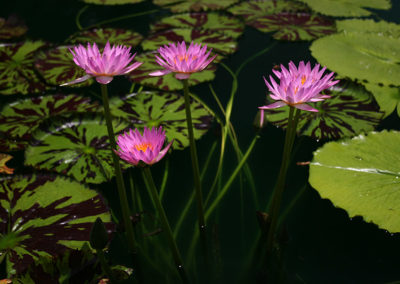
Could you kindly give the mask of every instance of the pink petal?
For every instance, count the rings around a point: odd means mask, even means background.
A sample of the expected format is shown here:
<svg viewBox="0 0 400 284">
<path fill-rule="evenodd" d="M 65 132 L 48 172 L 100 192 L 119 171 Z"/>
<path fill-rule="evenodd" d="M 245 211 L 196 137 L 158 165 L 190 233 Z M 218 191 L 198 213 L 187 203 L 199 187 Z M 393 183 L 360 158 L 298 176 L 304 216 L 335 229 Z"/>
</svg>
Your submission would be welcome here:
<svg viewBox="0 0 400 284">
<path fill-rule="evenodd" d="M 97 82 L 101 84 L 106 84 L 110 83 L 113 79 L 113 76 L 99 76 L 95 77 Z"/>
<path fill-rule="evenodd" d="M 177 73 L 176 72 L 175 77 L 180 80 L 187 79 L 190 77 L 190 74 L 186 73 Z"/>
<path fill-rule="evenodd" d="M 295 107 L 295 108 L 307 111 L 315 112 L 319 112 L 318 110 L 313 108 L 310 106 L 306 104 L 297 104 L 292 106 Z"/>
<path fill-rule="evenodd" d="M 154 72 L 147 74 L 150 76 L 161 76 L 171 73 L 171 72 L 172 71 L 168 70 L 164 69 L 166 70 L 158 70 Z"/>
<path fill-rule="evenodd" d="M 283 101 L 277 101 L 279 102 L 272 103 L 272 104 L 260 107 L 258 108 L 261 109 L 270 109 L 282 107 L 286 105 L 288 105 Z"/>
<path fill-rule="evenodd" d="M 64 86 L 71 85 L 83 82 L 91 78 L 92 77 L 94 76 L 88 74 L 84 76 L 76 79 L 70 82 L 65 83 L 60 85 L 60 86 Z"/>
</svg>

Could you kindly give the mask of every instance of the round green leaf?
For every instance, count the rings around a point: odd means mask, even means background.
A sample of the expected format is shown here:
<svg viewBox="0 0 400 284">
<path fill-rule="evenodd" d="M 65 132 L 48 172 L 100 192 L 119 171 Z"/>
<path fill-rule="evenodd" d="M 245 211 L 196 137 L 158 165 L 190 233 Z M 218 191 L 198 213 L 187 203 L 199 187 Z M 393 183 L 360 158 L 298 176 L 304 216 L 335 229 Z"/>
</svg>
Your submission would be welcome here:
<svg viewBox="0 0 400 284">
<path fill-rule="evenodd" d="M 143 1 L 145 0 L 83 0 L 84 2 L 92 4 L 105 5 L 114 5 L 131 4 L 138 3 Z"/>
<path fill-rule="evenodd" d="M 156 63 L 155 59 L 155 55 L 159 53 L 156 52 L 151 52 L 147 53 L 142 53 L 136 57 L 137 61 L 144 63 L 138 68 L 126 75 L 131 81 L 138 83 L 148 86 L 168 91 L 180 90 L 184 88 L 181 80 L 176 79 L 174 74 L 171 73 L 163 76 L 149 76 L 148 74 L 157 70 L 164 69 Z M 191 74 L 188 82 L 190 86 L 196 85 L 200 83 L 213 80 L 215 76 L 216 66 L 215 64 L 211 63 L 203 71 Z"/>
<path fill-rule="evenodd" d="M 337 30 L 345 32 L 359 32 L 363 33 L 376 34 L 378 33 L 387 37 L 391 37 L 400 38 L 400 25 L 384 21 L 375 22 L 374 20 L 370 19 L 348 19 L 346 20 L 337 20 L 336 22 Z"/>
<path fill-rule="evenodd" d="M 180 94 L 160 92 L 142 92 L 135 94 L 131 94 L 123 98 L 114 98 L 111 102 L 111 109 L 113 116 L 122 117 L 130 121 L 130 128 L 157 127 L 162 126 L 166 133 L 167 140 L 170 141 L 174 138 L 173 149 L 182 149 L 189 145 L 185 109 L 184 97 Z M 211 124 L 212 117 L 208 111 L 196 100 L 191 100 L 191 109 L 193 124 L 194 138 L 198 139 L 207 132 Z"/>
<path fill-rule="evenodd" d="M 176 14 L 169 17 L 162 18 L 160 21 L 152 25 L 151 28 L 152 30 L 157 31 L 175 28 L 197 28 L 211 30 L 219 32 L 217 33 L 222 33 L 234 38 L 238 38 L 243 32 L 244 26 L 237 18 L 223 15 L 215 13 L 194 13 Z"/>
<path fill-rule="evenodd" d="M 380 9 L 383 10 L 387 10 L 391 8 L 390 0 L 300 0 L 308 5 L 315 11 L 322 14 L 331 16 L 346 17 L 352 17 L 368 16 L 372 13 L 364 8 Z"/>
<path fill-rule="evenodd" d="M 105 46 L 108 40 L 111 44 L 115 44 L 129 46 L 136 46 L 142 41 L 143 37 L 142 35 L 136 32 L 128 30 L 111 28 L 96 28 L 89 30 L 84 30 L 72 35 L 68 41 L 74 44 L 78 43 L 85 44 L 94 42 L 101 46 Z"/>
<path fill-rule="evenodd" d="M 73 46 L 60 46 L 55 48 L 44 50 L 39 51 L 35 57 L 35 68 L 48 84 L 59 86 L 59 85 L 70 82 L 78 78 L 85 76 L 86 72 L 81 67 L 77 66 L 73 60 L 73 56 L 69 50 Z M 69 85 L 72 87 L 78 87 L 87 86 L 92 84 L 94 80 L 92 78 L 81 83 Z"/>
<path fill-rule="evenodd" d="M 69 95 L 55 94 L 57 95 L 36 97 L 18 100 L 4 106 L 0 113 L 0 132 L 4 132 L 7 137 L 19 137 L 22 139 L 27 140 L 31 138 L 31 133 L 45 120 L 51 117 L 60 115 L 64 116 L 68 116 L 72 113 L 77 113 L 98 112 L 100 107 L 97 102 L 92 102 L 91 98 L 81 97 L 73 94 Z"/>
<path fill-rule="evenodd" d="M 255 19 L 247 23 L 249 25 L 262 32 L 271 32 L 278 31 L 272 35 L 275 39 L 292 41 L 301 40 L 310 40 L 333 33 L 336 31 L 334 23 L 332 20 L 319 16 L 306 13 L 288 13 L 285 12 L 276 14 L 263 16 Z"/>
<path fill-rule="evenodd" d="M 380 33 L 361 33 L 345 32 L 347 33 L 335 34 L 318 39 L 314 41 L 310 48 L 314 57 L 323 65 L 336 72 L 340 75 L 352 79 L 366 80 L 371 83 L 378 83 L 400 85 L 400 38 L 395 38 L 384 35 Z"/>
<path fill-rule="evenodd" d="M 364 83 L 364 85 L 368 91 L 370 91 L 374 96 L 379 105 L 381 111 L 385 112 L 384 118 L 388 116 L 397 108 L 397 112 L 400 117 L 400 88 L 383 86 L 375 85 L 377 84 Z"/>
<path fill-rule="evenodd" d="M 37 50 L 45 45 L 43 42 L 39 41 L 31 42 L 33 41 L 25 41 L 27 42 L 16 44 L 4 44 L 0 45 L 0 94 L 9 95 L 19 93 L 24 94 L 41 92 L 49 88 L 36 76 L 33 66 L 34 58 L 34 54 Z"/>
<path fill-rule="evenodd" d="M 171 5 L 167 7 L 173 12 L 176 13 L 190 11 L 198 12 L 201 11 L 214 10 L 218 10 L 223 9 L 237 2 L 237 0 L 221 0 L 217 1 L 213 0 L 189 0 L 177 3 L 176 4 L 177 0 L 153 0 L 154 4 L 163 6 L 168 5 Z"/>
<path fill-rule="evenodd" d="M 256 18 L 262 17 L 267 15 L 278 14 L 284 12 L 294 12 L 303 11 L 307 8 L 305 5 L 294 1 L 280 0 L 255 0 L 251 1 L 244 1 L 237 4 L 229 8 L 229 12 L 237 16 L 243 17 L 246 21 L 250 21 Z"/>
<path fill-rule="evenodd" d="M 310 136 L 315 139 L 335 139 L 353 136 L 363 132 L 371 131 L 377 126 L 383 117 L 383 113 L 379 111 L 379 107 L 375 102 L 372 95 L 360 86 L 348 83 L 330 88 L 331 89 L 325 93 L 331 95 L 332 97 L 321 102 L 313 103 L 313 107 L 319 110 L 319 112 L 313 112 L 301 111 L 297 130 L 300 135 L 305 135 Z M 267 120 L 281 127 L 286 128 L 289 111 L 288 107 L 265 110 Z"/>
<path fill-rule="evenodd" d="M 30 146 L 26 149 L 25 156 L 25 164 L 40 169 L 44 169 L 58 172 L 73 177 L 77 180 L 86 183 L 101 183 L 110 179 L 114 174 L 114 169 L 106 124 L 103 116 L 80 116 L 73 120 L 61 119 L 54 121 L 46 130 L 44 126 L 33 133 L 33 141 Z M 128 127 L 128 123 L 122 120 L 113 120 L 114 133 L 118 133 Z"/>
<path fill-rule="evenodd" d="M 389 132 L 384 131 L 380 133 L 372 132 L 366 136 L 361 135 L 350 140 L 328 143 L 314 153 L 314 158 L 310 166 L 310 173 L 309 182 L 319 193 L 322 198 L 330 199 L 335 206 L 345 209 L 350 217 L 361 216 L 368 222 L 373 222 L 381 228 L 393 233 L 400 232 L 400 165 L 399 161 L 400 153 L 399 149 L 400 139 L 400 133 L 393 131 Z"/>
<path fill-rule="evenodd" d="M 163 31 L 149 36 L 142 42 L 142 46 L 144 50 L 156 50 L 160 47 L 169 43 L 170 42 L 179 42 L 184 41 L 188 43 L 193 41 L 197 43 L 206 44 L 209 50 L 211 48 L 216 52 L 225 55 L 230 54 L 235 52 L 237 48 L 237 43 L 235 39 L 224 34 L 213 30 L 198 29 L 180 28 L 174 28 L 174 29 Z"/>
<path fill-rule="evenodd" d="M 15 16 L 9 16 L 7 20 L 3 18 L 0 18 L 0 40 L 7 40 L 20 37 L 26 33 L 28 29 L 26 25 L 19 19 Z"/>
<path fill-rule="evenodd" d="M 68 249 L 79 249 L 88 241 L 92 224 L 97 217 L 101 218 L 110 231 L 113 227 L 109 212 L 100 195 L 79 183 L 63 177 L 44 175 L 25 175 L 27 176 L 0 177 L 0 216 L 1 220 L 0 231 L 7 242 L 2 241 L 0 246 L 4 254 L 5 251 L 12 270 L 8 273 L 16 272 L 20 273 L 41 257 L 52 257 L 62 254 Z"/>
</svg>

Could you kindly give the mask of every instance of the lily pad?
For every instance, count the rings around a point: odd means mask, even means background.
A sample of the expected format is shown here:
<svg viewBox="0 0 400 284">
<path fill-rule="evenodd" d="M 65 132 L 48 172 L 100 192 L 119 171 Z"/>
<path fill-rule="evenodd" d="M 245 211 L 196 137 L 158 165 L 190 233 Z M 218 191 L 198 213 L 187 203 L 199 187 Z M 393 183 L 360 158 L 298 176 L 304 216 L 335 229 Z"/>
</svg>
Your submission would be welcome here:
<svg viewBox="0 0 400 284">
<path fill-rule="evenodd" d="M 170 42 L 179 42 L 184 41 L 188 43 L 193 41 L 199 43 L 203 45 L 206 44 L 208 48 L 212 48 L 216 52 L 225 55 L 230 54 L 235 52 L 237 48 L 237 43 L 235 39 L 224 34 L 215 31 L 202 29 L 176 28 L 149 35 L 142 43 L 143 50 L 156 50 L 160 47 L 169 43 Z"/>
<path fill-rule="evenodd" d="M 25 164 L 40 169 L 50 170 L 73 177 L 80 182 L 89 183 L 101 183 L 109 180 L 114 174 L 111 149 L 109 143 L 107 128 L 103 116 L 80 116 L 74 119 L 61 119 L 52 122 L 49 127 L 36 130 L 33 134 L 33 141 L 30 146 L 26 149 L 25 156 Z M 113 120 L 114 131 L 116 134 L 129 126 L 124 120 Z"/>
<path fill-rule="evenodd" d="M 303 40 L 312 40 L 319 37 L 334 33 L 336 30 L 334 21 L 323 17 L 307 13 L 288 13 L 285 12 L 276 14 L 263 16 L 255 19 L 247 23 L 249 25 L 262 32 L 271 32 L 278 31 L 272 35 L 275 39 L 292 41 Z"/>
<path fill-rule="evenodd" d="M 168 91 L 180 90 L 184 88 L 181 80 L 176 79 L 172 73 L 162 76 L 149 76 L 148 74 L 157 70 L 164 69 L 156 63 L 155 59 L 155 55 L 159 53 L 156 52 L 151 52 L 147 53 L 144 53 L 137 56 L 137 61 L 144 63 L 138 68 L 126 75 L 131 81 L 147 86 Z M 196 85 L 200 83 L 213 80 L 215 77 L 216 65 L 212 63 L 203 70 L 203 71 L 191 74 L 188 82 L 190 86 Z"/>
<path fill-rule="evenodd" d="M 219 32 L 227 35 L 234 38 L 238 38 L 243 32 L 244 26 L 237 18 L 223 15 L 215 13 L 194 13 L 176 14 L 169 17 L 162 18 L 159 22 L 156 23 L 151 26 L 151 30 L 157 31 L 170 29 L 175 28 L 197 28 L 211 30 Z"/>
<path fill-rule="evenodd" d="M 93 102 L 90 98 L 78 96 L 73 94 L 69 95 L 56 94 L 51 96 L 43 96 L 19 100 L 5 106 L 0 112 L 0 132 L 5 133 L 7 137 L 18 137 L 24 140 L 27 140 L 31 138 L 31 134 L 42 122 L 50 117 L 59 116 L 57 115 L 67 116 L 78 112 L 83 113 L 99 111 L 100 106 L 97 102 Z"/>
<path fill-rule="evenodd" d="M 10 168 L 7 167 L 6 162 L 12 159 L 13 157 L 10 155 L 2 153 L 0 153 L 0 173 L 13 174 L 14 169 Z"/>
<path fill-rule="evenodd" d="M 26 25 L 19 19 L 15 16 L 11 16 L 6 19 L 2 18 L 0 18 L 0 40 L 8 40 L 13 38 L 17 38 L 22 36 L 26 33 L 28 29 Z"/>
<path fill-rule="evenodd" d="M 302 111 L 300 115 L 297 131 L 300 135 L 305 135 L 310 136 L 315 139 L 338 139 L 344 137 L 350 137 L 363 132 L 367 132 L 373 130 L 379 123 L 383 117 L 383 113 L 379 111 L 379 107 L 375 102 L 373 96 L 361 86 L 349 83 L 342 83 L 331 88 L 326 94 L 330 95 L 333 97 L 320 102 L 312 104 L 320 112 L 312 112 Z M 265 110 L 267 120 L 281 127 L 286 128 L 289 111 L 289 107 L 275 109 Z"/>
<path fill-rule="evenodd" d="M 25 140 L 23 140 L 11 137 L 7 137 L 3 136 L 0 132 L 0 151 L 3 152 L 8 152 L 22 150 L 28 145 L 29 141 Z"/>
<path fill-rule="evenodd" d="M 79 43 L 83 44 L 95 42 L 101 46 L 105 46 L 108 40 L 111 44 L 115 44 L 129 46 L 137 46 L 142 41 L 143 37 L 142 35 L 136 32 L 128 30 L 123 29 L 107 28 L 93 28 L 95 29 L 81 31 L 71 36 L 68 41 L 74 44 Z"/>
<path fill-rule="evenodd" d="M 217 1 L 213 0 L 189 0 L 176 3 L 176 0 L 153 0 L 153 3 L 157 5 L 164 6 L 168 5 L 168 7 L 172 12 L 176 13 L 190 11 L 198 12 L 200 11 L 215 10 L 219 10 L 224 9 L 237 2 L 239 0 L 221 0 Z"/>
<path fill-rule="evenodd" d="M 322 198 L 330 199 L 335 206 L 345 209 L 351 217 L 362 216 L 366 222 L 373 222 L 381 228 L 393 233 L 400 233 L 400 165 L 399 160 L 400 154 L 398 145 L 400 144 L 400 133 L 395 131 L 384 131 L 379 133 L 373 132 L 366 135 L 361 135 L 350 140 L 327 143 L 314 153 L 314 158 L 310 166 L 310 173 L 309 182 L 319 193 Z"/>
<path fill-rule="evenodd" d="M 255 1 L 244 1 L 229 8 L 228 11 L 234 15 L 243 17 L 246 21 L 250 21 L 256 18 L 262 17 L 268 15 L 279 14 L 283 12 L 295 12 L 304 11 L 308 9 L 304 4 L 293 1 L 283 0 L 257 0 Z"/>
<path fill-rule="evenodd" d="M 353 17 L 368 16 L 372 13 L 365 8 L 379 9 L 383 10 L 387 10 L 391 8 L 390 0 L 300 0 L 308 5 L 315 11 L 322 14 L 331 16 L 346 17 Z"/>
<path fill-rule="evenodd" d="M 348 19 L 346 20 L 337 20 L 336 22 L 337 30 L 343 32 L 358 32 L 371 34 L 380 34 L 386 37 L 391 37 L 400 38 L 400 25 L 384 21 L 380 21 L 376 22 L 371 19 Z"/>
<path fill-rule="evenodd" d="M 83 0 L 84 2 L 92 4 L 105 5 L 114 5 L 131 4 L 138 3 L 143 1 L 145 0 Z"/>
<path fill-rule="evenodd" d="M 4 44 L 0 45 L 0 94 L 9 95 L 19 93 L 24 94 L 41 92 L 49 88 L 36 76 L 33 66 L 34 58 L 34 53 L 40 48 L 44 47 L 46 43 L 39 41 L 25 41 L 27 42 L 16 44 Z"/>
<path fill-rule="evenodd" d="M 62 177 L 43 175 L 28 175 L 24 176 L 4 177 L 0 178 L 0 213 L 1 223 L 0 230 L 2 235 L 1 250 L 7 254 L 8 268 L 8 273 L 13 274 L 22 272 L 41 257 L 52 257 L 63 254 L 69 249 L 79 249 L 88 241 L 92 224 L 97 217 L 101 218 L 109 231 L 113 228 L 109 212 L 100 195 L 96 192 L 75 181 Z"/>
<path fill-rule="evenodd" d="M 345 32 L 347 33 L 334 34 L 315 40 L 310 48 L 314 57 L 323 65 L 336 72 L 341 76 L 356 80 L 354 79 L 366 80 L 371 83 L 382 83 L 386 85 L 392 84 L 397 86 L 400 85 L 400 38 L 395 38 L 384 35 L 380 33 L 361 33 Z"/>
<path fill-rule="evenodd" d="M 73 60 L 73 56 L 69 50 L 73 46 L 60 46 L 55 48 L 44 50 L 39 51 L 35 57 L 35 68 L 48 84 L 54 85 L 58 86 L 65 83 L 70 82 L 78 78 L 82 77 L 87 74 L 83 69 L 76 65 Z M 78 87 L 87 86 L 92 84 L 94 80 L 90 79 L 78 84 L 73 84 L 69 86 L 73 87 Z"/>
<path fill-rule="evenodd" d="M 187 135 L 187 129 L 185 109 L 184 97 L 180 94 L 160 92 L 142 92 L 131 94 L 123 98 L 115 98 L 110 101 L 112 114 L 118 117 L 122 117 L 130 121 L 131 128 L 155 127 L 162 126 L 166 133 L 167 140 L 170 141 L 174 138 L 173 149 L 182 149 L 190 144 Z M 191 100 L 191 108 L 194 132 L 195 139 L 199 139 L 210 127 L 212 120 L 212 115 L 197 101 Z"/>
<path fill-rule="evenodd" d="M 380 110 L 385 113 L 384 117 L 388 116 L 397 108 L 397 113 L 400 117 L 400 88 L 396 87 L 378 86 L 380 85 L 364 83 L 364 85 L 368 91 L 370 91 L 374 96 L 380 107 Z"/>
</svg>

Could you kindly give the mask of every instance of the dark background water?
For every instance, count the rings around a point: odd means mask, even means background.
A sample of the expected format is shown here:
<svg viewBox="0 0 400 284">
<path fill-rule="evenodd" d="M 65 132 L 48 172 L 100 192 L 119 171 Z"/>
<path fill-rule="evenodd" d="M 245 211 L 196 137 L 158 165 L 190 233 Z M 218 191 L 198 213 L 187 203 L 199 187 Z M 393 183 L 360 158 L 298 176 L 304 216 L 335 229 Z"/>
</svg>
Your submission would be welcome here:
<svg viewBox="0 0 400 284">
<path fill-rule="evenodd" d="M 308 186 L 285 221 L 288 234 L 288 242 L 285 251 L 284 265 L 291 281 L 298 283 L 383 283 L 400 280 L 400 236 L 391 234 L 365 222 L 359 217 L 350 219 L 345 211 L 334 207 L 330 201 L 321 199 L 315 190 Z M 224 271 L 221 283 L 237 282 L 237 271 L 243 268 L 247 253 L 253 245 L 258 228 L 255 211 L 264 209 L 278 173 L 283 145 L 284 132 L 268 124 L 261 132 L 261 138 L 248 162 L 254 175 L 261 208 L 255 208 L 247 187 L 243 187 L 243 197 L 241 197 L 239 183 L 234 185 L 219 208 L 218 218 L 211 221 L 217 223 Z M 310 42 L 280 42 L 273 49 L 248 64 L 240 75 L 238 92 L 236 96 L 231 119 L 237 131 L 241 148 L 245 150 L 255 134 L 253 123 L 258 107 L 264 103 L 266 91 L 262 76 L 270 74 L 273 66 L 281 63 L 285 65 L 290 61 L 314 61 L 308 49 Z M 24 20 L 29 28 L 27 37 L 33 40 L 40 39 L 60 44 L 70 35 L 78 30 L 75 23 L 76 13 L 86 4 L 80 1 L 68 0 L 47 0 L 41 1 L 16 0 L 2 2 L 0 16 L 6 17 L 14 13 Z M 175 151 L 170 157 L 170 172 L 167 191 L 164 203 L 170 219 L 175 221 L 190 195 L 189 186 L 191 173 L 188 160 L 189 150 Z M 247 26 L 244 33 L 240 38 L 238 51 L 223 61 L 234 70 L 247 58 L 274 42 L 270 34 L 263 34 Z M 91 5 L 82 17 L 82 25 L 87 26 L 108 18 L 157 8 L 153 4 L 146 2 L 133 5 L 113 6 L 101 6 Z M 295 166 L 290 169 L 288 186 L 284 196 L 284 206 L 290 202 L 308 181 L 308 168 Z M 148 24 L 159 17 L 167 15 L 167 10 L 162 12 L 113 23 L 109 26 L 136 30 L 145 35 L 149 29 Z M 224 106 L 228 100 L 231 86 L 231 77 L 223 68 L 219 67 L 213 85 Z M 308 161 L 312 159 L 312 152 L 323 144 L 306 137 L 298 138 L 294 161 Z M 203 163 L 213 141 L 219 137 L 219 128 L 215 125 L 198 143 L 199 160 Z M 400 23 L 400 1 L 394 0 L 390 11 L 375 11 L 379 16 L 388 21 Z M 207 86 L 203 84 L 192 88 L 193 92 L 200 96 L 208 105 L 217 110 Z M 228 178 L 237 161 L 229 147 L 223 174 L 224 179 Z M 112 86 L 115 95 L 126 93 L 129 86 L 124 78 L 117 78 Z M 380 128 L 399 129 L 399 118 L 394 114 L 381 123 Z M 184 224 L 185 233 L 179 239 L 180 243 L 187 245 L 188 241 L 185 236 L 193 233 L 193 226 L 190 221 Z M 115 194 L 104 184 L 102 191 L 109 200 L 112 207 L 117 207 Z M 152 167 L 156 181 L 160 181 L 165 162 Z M 205 188 L 211 184 L 216 165 L 216 161 L 211 164 L 209 174 L 204 183 Z M 112 257 L 118 258 L 123 249 L 120 244 L 115 244 L 116 250 Z M 18 167 L 24 155 L 19 153 L 18 159 L 9 165 Z M 244 220 L 241 220 L 240 205 L 243 201 Z M 0 98 L 0 102 L 5 103 L 11 98 Z M 195 211 L 193 207 L 191 213 L 194 219 Z"/>
</svg>

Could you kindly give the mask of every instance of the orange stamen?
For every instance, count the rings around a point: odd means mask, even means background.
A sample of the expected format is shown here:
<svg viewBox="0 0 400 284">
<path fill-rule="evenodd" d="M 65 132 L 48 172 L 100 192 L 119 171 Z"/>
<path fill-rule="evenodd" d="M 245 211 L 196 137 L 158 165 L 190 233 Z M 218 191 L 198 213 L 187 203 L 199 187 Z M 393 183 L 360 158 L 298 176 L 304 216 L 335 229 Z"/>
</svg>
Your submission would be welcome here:
<svg viewBox="0 0 400 284">
<path fill-rule="evenodd" d="M 153 145 L 151 143 L 147 142 L 139 144 L 134 145 L 134 146 L 136 150 L 146 152 L 149 147 L 152 151 L 153 149 Z"/>
<path fill-rule="evenodd" d="M 306 80 L 306 76 L 304 74 L 302 77 L 301 83 L 303 86 Z"/>
</svg>

